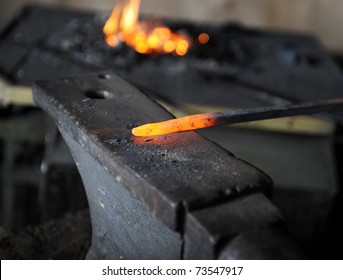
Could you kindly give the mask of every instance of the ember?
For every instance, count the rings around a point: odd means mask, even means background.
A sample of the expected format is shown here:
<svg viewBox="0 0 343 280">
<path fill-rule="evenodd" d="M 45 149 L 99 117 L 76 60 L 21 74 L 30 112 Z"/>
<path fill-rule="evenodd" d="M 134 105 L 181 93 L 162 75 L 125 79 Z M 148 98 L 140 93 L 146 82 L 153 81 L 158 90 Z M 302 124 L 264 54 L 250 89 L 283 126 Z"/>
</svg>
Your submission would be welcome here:
<svg viewBox="0 0 343 280">
<path fill-rule="evenodd" d="M 199 43 L 204 44 L 208 43 L 210 38 L 208 34 L 206 33 L 201 33 L 200 35 L 199 33 L 198 39 Z"/>
<path fill-rule="evenodd" d="M 166 27 L 161 25 L 155 21 L 138 21 L 139 13 L 140 0 L 128 0 L 124 1 L 120 1 L 113 10 L 111 15 L 105 24 L 103 31 L 107 44 L 115 48 L 121 40 L 133 48 L 139 53 L 146 54 L 156 53 L 160 54 L 165 53 L 171 53 L 182 56 L 186 54 L 190 46 L 190 39 L 185 35 L 180 33 L 176 33 Z M 208 42 L 208 37 L 206 40 L 206 35 L 201 36 L 202 40 L 201 43 L 203 44 Z"/>
</svg>

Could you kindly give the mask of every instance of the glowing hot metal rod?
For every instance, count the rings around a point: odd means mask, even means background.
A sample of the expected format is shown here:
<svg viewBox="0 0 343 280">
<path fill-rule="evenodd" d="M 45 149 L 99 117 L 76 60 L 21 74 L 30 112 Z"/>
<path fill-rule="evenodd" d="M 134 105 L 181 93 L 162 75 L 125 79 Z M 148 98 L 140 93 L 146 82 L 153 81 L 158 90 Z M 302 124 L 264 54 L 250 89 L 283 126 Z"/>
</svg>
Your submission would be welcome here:
<svg viewBox="0 0 343 280">
<path fill-rule="evenodd" d="M 229 111 L 210 113 L 197 114 L 169 120 L 155 123 L 150 123 L 139 126 L 132 129 L 132 134 L 136 136 L 154 136 L 174 133 L 199 129 L 208 127 L 239 123 L 251 121 L 261 120 L 299 115 L 306 115 L 332 111 L 340 111 L 343 107 L 343 98 L 336 98 L 338 99 L 333 99 L 295 103 L 291 104 L 252 108 Z"/>
</svg>

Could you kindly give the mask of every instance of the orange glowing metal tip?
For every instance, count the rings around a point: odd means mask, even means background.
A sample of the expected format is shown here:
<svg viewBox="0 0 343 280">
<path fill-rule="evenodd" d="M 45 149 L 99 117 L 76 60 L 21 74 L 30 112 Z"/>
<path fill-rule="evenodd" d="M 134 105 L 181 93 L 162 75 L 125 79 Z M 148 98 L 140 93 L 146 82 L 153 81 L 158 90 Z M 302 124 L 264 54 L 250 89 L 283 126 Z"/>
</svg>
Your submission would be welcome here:
<svg viewBox="0 0 343 280">
<path fill-rule="evenodd" d="M 213 126 L 215 126 L 217 122 L 216 118 L 210 112 L 205 114 L 201 114 L 188 116 L 169 120 L 157 123 L 151 123 L 147 124 L 137 127 L 133 128 L 132 131 L 133 135 L 138 136 L 150 136 L 167 134 L 191 130 Z"/>
<path fill-rule="evenodd" d="M 284 117 L 298 115 L 305 115 L 331 111 L 343 110 L 343 98 L 338 98 L 336 99 L 332 99 L 316 101 L 311 101 L 284 105 L 280 105 L 265 107 L 261 107 L 222 112 L 197 114 L 155 123 L 149 123 L 132 129 L 132 134 L 135 136 L 153 136 L 162 135 L 186 131 L 194 130 L 202 128 L 231 124 L 252 121 Z"/>
</svg>

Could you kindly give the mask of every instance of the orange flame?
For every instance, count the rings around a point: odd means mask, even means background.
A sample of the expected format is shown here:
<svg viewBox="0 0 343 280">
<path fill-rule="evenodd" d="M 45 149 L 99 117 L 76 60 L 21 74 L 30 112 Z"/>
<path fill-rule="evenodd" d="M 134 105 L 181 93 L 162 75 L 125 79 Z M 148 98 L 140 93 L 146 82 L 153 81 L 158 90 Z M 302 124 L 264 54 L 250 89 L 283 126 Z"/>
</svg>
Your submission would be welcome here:
<svg viewBox="0 0 343 280">
<path fill-rule="evenodd" d="M 218 125 L 218 120 L 217 116 L 213 113 L 206 113 L 202 114 L 199 114 L 178 118 L 156 123 L 150 123 L 140 126 L 136 127 L 132 129 L 132 134 L 135 136 L 152 136 L 168 134 L 185 131 L 193 130 Z"/>
<path fill-rule="evenodd" d="M 140 22 L 138 21 L 140 0 L 127 0 L 123 1 L 119 1 L 113 10 L 103 29 L 103 31 L 107 44 L 113 47 L 117 46 L 120 41 L 122 41 L 133 48 L 138 52 L 143 54 L 160 53 L 172 53 L 181 56 L 185 55 L 187 53 L 190 46 L 190 39 L 185 35 L 180 33 L 176 33 L 164 26 L 160 26 L 155 22 L 150 21 Z"/>
</svg>

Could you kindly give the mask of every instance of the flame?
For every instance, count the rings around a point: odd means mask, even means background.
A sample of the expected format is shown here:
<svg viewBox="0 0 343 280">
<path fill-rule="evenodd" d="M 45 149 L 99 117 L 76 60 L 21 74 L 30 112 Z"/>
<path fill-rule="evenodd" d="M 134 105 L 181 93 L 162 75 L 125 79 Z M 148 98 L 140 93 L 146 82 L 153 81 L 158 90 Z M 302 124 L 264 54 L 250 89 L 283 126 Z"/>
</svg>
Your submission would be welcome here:
<svg viewBox="0 0 343 280">
<path fill-rule="evenodd" d="M 218 120 L 217 116 L 213 113 L 205 113 L 203 114 L 199 114 L 187 116 L 156 123 L 150 123 L 140 126 L 136 127 L 132 129 L 132 134 L 135 136 L 151 136 L 162 135 L 198 129 L 218 125 Z"/>
<path fill-rule="evenodd" d="M 110 16 L 103 27 L 103 31 L 106 41 L 109 46 L 115 47 L 122 41 L 133 48 L 139 53 L 145 54 L 158 53 L 172 53 L 181 56 L 185 55 L 187 53 L 190 46 L 190 39 L 185 35 L 181 33 L 177 33 L 164 26 L 159 26 L 158 22 L 148 21 L 139 22 L 138 20 L 139 14 L 140 0 L 122 0 L 115 6 Z"/>
</svg>

